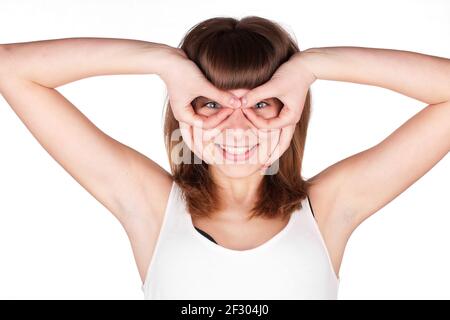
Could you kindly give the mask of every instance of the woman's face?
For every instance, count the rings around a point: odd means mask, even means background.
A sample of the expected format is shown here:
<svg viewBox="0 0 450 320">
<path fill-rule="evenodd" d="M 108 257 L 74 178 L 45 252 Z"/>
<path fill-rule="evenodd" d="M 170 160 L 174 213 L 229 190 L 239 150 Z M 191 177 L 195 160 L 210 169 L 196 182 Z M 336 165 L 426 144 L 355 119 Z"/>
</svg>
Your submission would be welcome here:
<svg viewBox="0 0 450 320">
<path fill-rule="evenodd" d="M 245 116 L 241 108 L 234 110 L 229 116 L 213 129 L 203 129 L 196 127 L 189 127 L 189 131 L 182 132 L 183 138 L 185 142 L 190 139 L 188 146 L 199 158 L 220 171 L 227 176 L 236 178 L 249 176 L 258 171 L 267 160 L 277 145 L 280 135 L 280 129 L 258 129 Z M 277 117 L 283 105 L 279 99 L 275 98 L 271 98 L 260 101 L 255 106 L 248 106 L 255 110 L 256 114 L 263 118 L 267 119 Z M 216 102 L 204 97 L 199 97 L 192 102 L 195 113 L 205 116 L 210 116 L 218 112 L 225 107 Z M 237 96 L 242 97 L 249 89 L 237 89 L 229 91 Z M 191 136 L 186 137 L 187 133 Z"/>
</svg>

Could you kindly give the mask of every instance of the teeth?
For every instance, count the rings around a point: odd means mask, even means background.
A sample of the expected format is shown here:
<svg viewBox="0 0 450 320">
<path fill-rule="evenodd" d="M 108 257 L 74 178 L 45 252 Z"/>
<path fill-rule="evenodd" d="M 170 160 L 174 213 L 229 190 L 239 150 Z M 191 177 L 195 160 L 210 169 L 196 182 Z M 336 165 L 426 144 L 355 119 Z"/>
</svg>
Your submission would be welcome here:
<svg viewBox="0 0 450 320">
<path fill-rule="evenodd" d="M 237 147 L 235 148 L 231 147 L 228 147 L 224 149 L 229 153 L 234 154 L 245 154 L 243 153 L 247 152 L 248 148 Z"/>
<path fill-rule="evenodd" d="M 254 148 L 242 147 L 228 147 L 221 145 L 217 145 L 219 146 L 223 149 L 227 151 L 228 153 L 237 155 L 246 153 L 248 150 Z"/>
</svg>

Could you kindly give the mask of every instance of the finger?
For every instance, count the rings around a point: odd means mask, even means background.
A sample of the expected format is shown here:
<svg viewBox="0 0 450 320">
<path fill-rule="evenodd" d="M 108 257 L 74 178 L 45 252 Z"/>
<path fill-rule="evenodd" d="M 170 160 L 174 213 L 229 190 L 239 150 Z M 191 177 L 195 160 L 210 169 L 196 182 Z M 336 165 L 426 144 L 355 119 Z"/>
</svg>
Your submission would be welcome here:
<svg viewBox="0 0 450 320">
<path fill-rule="evenodd" d="M 280 112 L 277 117 L 271 118 L 267 120 L 267 124 L 268 128 L 281 128 L 296 124 L 297 123 L 299 118 L 296 111 L 295 111 L 287 105 L 285 105 L 281 108 Z"/>
<path fill-rule="evenodd" d="M 259 129 L 266 128 L 268 127 L 268 120 L 256 114 L 257 113 L 253 110 L 255 109 L 247 108 L 243 108 L 241 109 L 245 116 L 248 120 L 253 123 L 253 125 Z"/>
<path fill-rule="evenodd" d="M 214 100 L 215 101 L 219 102 L 222 106 L 226 106 L 232 108 L 240 108 L 241 106 L 241 102 L 240 98 L 236 96 L 231 93 L 224 90 L 221 90 L 216 87 L 209 82 L 208 81 L 207 88 L 207 92 L 205 93 L 207 97 Z"/>
<path fill-rule="evenodd" d="M 207 120 L 207 116 L 198 115 L 194 110 L 191 105 L 188 105 L 183 108 L 181 112 L 174 113 L 178 110 L 177 106 L 173 108 L 174 114 L 174 117 L 180 122 L 184 122 L 189 125 L 201 128 L 203 128 L 203 123 Z"/>
<path fill-rule="evenodd" d="M 265 99 L 275 97 L 278 95 L 277 92 L 277 88 L 274 82 L 270 80 L 269 81 L 249 91 L 243 96 L 241 98 L 242 108 L 247 108 L 253 106 L 258 102 Z"/>
<path fill-rule="evenodd" d="M 191 126 L 185 122 L 179 121 L 179 125 L 181 134 L 184 141 L 189 148 L 192 149 L 192 146 L 193 142 L 192 137 Z"/>
<path fill-rule="evenodd" d="M 224 107 L 218 112 L 210 116 L 206 117 L 203 123 L 203 129 L 210 129 L 217 126 L 218 125 L 228 117 L 234 110 L 233 108 L 228 108 Z"/>
<path fill-rule="evenodd" d="M 183 122 L 179 122 L 180 126 L 180 129 L 183 140 L 190 150 L 200 159 L 202 159 L 202 148 L 199 148 L 199 144 L 197 135 L 198 135 L 198 128 L 192 126 L 187 123 Z M 191 160 L 190 158 L 189 161 Z"/>
<path fill-rule="evenodd" d="M 277 145 L 269 158 L 266 162 L 266 165 L 269 166 L 274 162 L 281 157 L 283 153 L 287 150 L 290 145 L 293 135 L 295 131 L 295 125 L 291 125 L 281 129 L 280 137 Z"/>
<path fill-rule="evenodd" d="M 285 151 L 289 148 L 293 135 L 295 131 L 295 125 L 291 125 L 283 128 L 282 129 L 278 143 L 274 150 L 269 157 L 262 169 L 264 171 L 270 166 L 278 159 L 282 156 Z"/>
<path fill-rule="evenodd" d="M 276 129 L 288 126 L 297 123 L 297 116 L 294 111 L 286 106 L 283 106 L 278 116 L 270 119 L 265 119 L 257 114 L 254 109 L 247 108 L 243 108 L 242 111 L 246 116 L 255 126 L 259 128 Z"/>
<path fill-rule="evenodd" d="M 214 139 L 215 137 L 221 133 L 221 131 L 220 127 L 216 126 L 215 128 L 203 130 L 203 141 L 210 141 Z"/>
<path fill-rule="evenodd" d="M 230 108 L 222 108 L 220 111 L 213 115 L 209 116 L 200 115 L 195 112 L 191 105 L 187 105 L 181 113 L 176 114 L 174 113 L 175 118 L 180 122 L 184 122 L 188 124 L 197 128 L 208 129 L 216 126 L 225 119 L 232 113 L 234 109 Z"/>
</svg>

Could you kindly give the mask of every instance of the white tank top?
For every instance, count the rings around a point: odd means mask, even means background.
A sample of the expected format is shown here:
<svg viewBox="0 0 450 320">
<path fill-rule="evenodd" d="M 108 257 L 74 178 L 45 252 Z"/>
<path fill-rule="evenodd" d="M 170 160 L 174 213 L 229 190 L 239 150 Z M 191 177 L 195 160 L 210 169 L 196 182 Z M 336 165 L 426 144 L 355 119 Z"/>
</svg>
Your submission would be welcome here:
<svg viewBox="0 0 450 320">
<path fill-rule="evenodd" d="M 256 248 L 245 250 L 236 250 L 225 248 L 206 238 L 195 229 L 178 185 L 173 182 L 163 221 L 142 289 L 145 299 L 171 299 L 180 300 L 188 299 L 223 300 L 244 299 L 337 299 L 339 280 L 334 271 L 330 257 L 309 204 L 308 198 L 302 199 L 302 208 L 293 212 L 287 225 L 272 238 Z"/>
</svg>

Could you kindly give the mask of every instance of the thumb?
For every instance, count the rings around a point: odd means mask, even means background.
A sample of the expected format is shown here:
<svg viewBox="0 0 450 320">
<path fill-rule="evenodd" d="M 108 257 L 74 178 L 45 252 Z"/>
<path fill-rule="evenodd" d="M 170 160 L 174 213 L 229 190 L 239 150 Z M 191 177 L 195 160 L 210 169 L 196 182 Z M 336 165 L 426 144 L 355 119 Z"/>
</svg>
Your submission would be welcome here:
<svg viewBox="0 0 450 320">
<path fill-rule="evenodd" d="M 257 87 L 252 89 L 245 94 L 245 95 L 241 97 L 242 107 L 245 108 L 255 105 L 258 102 L 264 99 L 270 98 L 272 97 L 276 97 L 276 92 L 274 83 L 271 81 L 269 81 Z"/>
<path fill-rule="evenodd" d="M 241 106 L 241 102 L 240 98 L 231 93 L 224 90 L 221 90 L 215 87 L 215 86 L 211 84 L 209 85 L 208 86 L 208 91 L 207 96 L 212 99 L 218 102 L 223 106 L 234 108 L 240 108 Z"/>
</svg>

